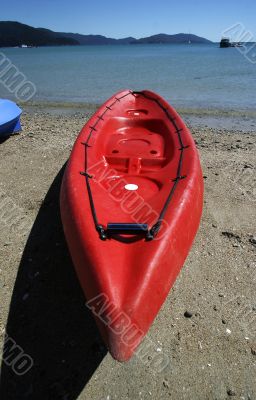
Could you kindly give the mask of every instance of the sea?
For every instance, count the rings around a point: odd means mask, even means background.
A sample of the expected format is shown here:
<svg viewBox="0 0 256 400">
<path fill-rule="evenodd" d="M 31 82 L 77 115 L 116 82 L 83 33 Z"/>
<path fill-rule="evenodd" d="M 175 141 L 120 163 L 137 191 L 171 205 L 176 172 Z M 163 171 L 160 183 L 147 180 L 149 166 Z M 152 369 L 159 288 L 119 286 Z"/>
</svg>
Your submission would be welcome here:
<svg viewBox="0 0 256 400">
<path fill-rule="evenodd" d="M 6 48 L 0 49 L 0 97 L 15 98 L 15 93 L 11 93 L 1 77 L 1 61 L 4 57 L 35 86 L 35 95 L 30 101 L 41 103 L 66 103 L 72 105 L 83 103 L 97 104 L 106 100 L 114 93 L 124 89 L 140 90 L 147 89 L 157 92 L 170 102 L 175 107 L 186 109 L 247 110 L 256 110 L 256 64 L 252 62 L 243 49 L 237 48 L 220 49 L 218 44 L 185 44 L 181 45 L 169 44 L 145 45 L 118 45 L 47 47 L 35 48 Z"/>
</svg>

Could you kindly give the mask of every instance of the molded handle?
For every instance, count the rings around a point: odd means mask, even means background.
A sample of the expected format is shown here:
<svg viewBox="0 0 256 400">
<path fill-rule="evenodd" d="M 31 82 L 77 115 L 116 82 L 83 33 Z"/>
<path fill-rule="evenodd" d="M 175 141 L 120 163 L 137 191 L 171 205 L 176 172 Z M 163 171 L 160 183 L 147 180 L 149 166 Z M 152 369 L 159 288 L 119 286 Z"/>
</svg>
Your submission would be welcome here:
<svg viewBox="0 0 256 400">
<path fill-rule="evenodd" d="M 148 231 L 148 226 L 147 224 L 125 223 L 108 223 L 107 228 L 107 233 L 110 234 L 116 234 L 135 235 L 145 235 Z"/>
</svg>

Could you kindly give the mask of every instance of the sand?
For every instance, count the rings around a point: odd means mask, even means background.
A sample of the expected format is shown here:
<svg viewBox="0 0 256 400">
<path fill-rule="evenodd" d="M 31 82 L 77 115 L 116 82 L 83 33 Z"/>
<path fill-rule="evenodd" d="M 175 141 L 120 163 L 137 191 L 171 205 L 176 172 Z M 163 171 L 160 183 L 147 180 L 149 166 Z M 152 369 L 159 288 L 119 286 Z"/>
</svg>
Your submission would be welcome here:
<svg viewBox="0 0 256 400">
<path fill-rule="evenodd" d="M 200 229 L 184 267 L 146 338 L 152 341 L 152 348 L 144 361 L 135 355 L 129 362 L 121 364 L 113 360 L 104 347 L 92 317 L 85 305 L 85 301 L 74 272 L 62 231 L 58 205 L 61 176 L 77 134 L 95 106 L 68 112 L 59 108 L 28 107 L 22 119 L 23 132 L 0 144 L 0 247 L 0 290 L 1 302 L 0 331 L 2 344 L 5 331 L 23 353 L 31 358 L 31 367 L 27 373 L 17 375 L 18 365 L 2 356 L 0 400 L 48 400 L 61 399 L 66 400 L 187 399 L 256 399 L 256 256 L 256 232 L 255 123 L 246 117 L 237 124 L 232 119 L 227 129 L 212 121 L 198 121 L 198 115 L 184 114 L 186 121 L 190 125 L 199 150 L 204 174 L 205 190 L 204 211 Z M 156 353 L 166 355 L 170 361 L 168 365 L 161 373 L 153 362 Z M 214 118 L 219 121 L 216 112 Z"/>
</svg>

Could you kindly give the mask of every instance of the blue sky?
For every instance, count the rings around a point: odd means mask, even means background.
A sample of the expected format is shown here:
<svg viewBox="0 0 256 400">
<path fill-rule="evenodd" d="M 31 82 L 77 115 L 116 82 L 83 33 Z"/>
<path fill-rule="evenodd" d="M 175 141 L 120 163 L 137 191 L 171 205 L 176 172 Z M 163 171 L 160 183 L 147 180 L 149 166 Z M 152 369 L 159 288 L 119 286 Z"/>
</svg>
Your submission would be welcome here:
<svg viewBox="0 0 256 400">
<path fill-rule="evenodd" d="M 239 22 L 242 23 L 246 30 L 256 34 L 255 16 L 256 12 L 256 0 L 250 0 L 239 1 L 233 0 L 217 0 L 209 2 L 205 0 L 186 0 L 182 1 L 160 0 L 130 0 L 126 2 L 122 0 L 99 0 L 95 1 L 77 0 L 70 1 L 60 0 L 27 0 L 23 1 L 17 0 L 2 1 L 0 19 L 5 20 L 14 20 L 38 27 L 43 27 L 58 31 L 73 32 L 87 34 L 100 34 L 110 37 L 120 38 L 128 36 L 143 37 L 159 33 L 193 33 L 207 38 L 213 41 L 219 41 L 222 31 Z"/>
</svg>

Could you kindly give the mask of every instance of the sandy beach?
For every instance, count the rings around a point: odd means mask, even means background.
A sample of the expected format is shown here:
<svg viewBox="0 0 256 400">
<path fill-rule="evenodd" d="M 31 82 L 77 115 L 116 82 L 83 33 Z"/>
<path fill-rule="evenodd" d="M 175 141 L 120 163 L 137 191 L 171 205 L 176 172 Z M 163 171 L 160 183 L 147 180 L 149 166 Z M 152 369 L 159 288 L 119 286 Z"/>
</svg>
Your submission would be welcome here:
<svg viewBox="0 0 256 400">
<path fill-rule="evenodd" d="M 26 374 L 18 375 L 2 356 L 0 399 L 5 400 L 76 400 L 135 400 L 146 399 L 203 400 L 210 399 L 223 400 L 231 398 L 249 400 L 256 399 L 256 224 L 256 184 L 255 165 L 256 125 L 252 115 L 236 115 L 238 123 L 229 116 L 214 114 L 203 120 L 196 114 L 187 112 L 182 114 L 192 131 L 199 151 L 204 174 L 205 200 L 202 222 L 196 240 L 182 271 L 147 336 L 153 342 L 152 351 L 168 355 L 169 365 L 160 373 L 151 361 L 153 354 L 143 361 L 136 355 L 127 363 L 118 363 L 107 353 L 90 312 L 87 308 L 69 256 L 62 229 L 59 212 L 59 191 L 64 167 L 78 133 L 96 107 L 92 105 L 71 110 L 33 105 L 26 108 L 22 118 L 23 131 L 0 144 L 0 167 L 1 171 L 0 190 L 0 281 L 1 313 L 0 320 L 1 350 L 5 332 L 32 360 L 31 368 Z"/>
</svg>

